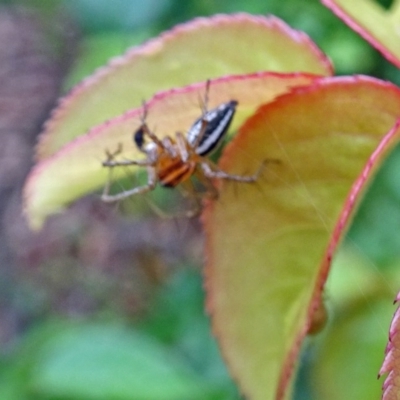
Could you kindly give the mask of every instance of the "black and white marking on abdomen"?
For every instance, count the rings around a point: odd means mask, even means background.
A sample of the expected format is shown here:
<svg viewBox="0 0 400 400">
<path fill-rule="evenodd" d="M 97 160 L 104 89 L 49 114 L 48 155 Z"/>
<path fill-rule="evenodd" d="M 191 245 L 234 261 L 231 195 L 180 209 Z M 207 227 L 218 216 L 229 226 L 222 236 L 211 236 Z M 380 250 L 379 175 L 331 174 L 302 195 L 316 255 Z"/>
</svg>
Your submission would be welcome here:
<svg viewBox="0 0 400 400">
<path fill-rule="evenodd" d="M 187 134 L 187 141 L 193 146 L 195 145 L 198 137 L 201 133 L 202 122 L 204 119 L 207 123 L 205 131 L 195 151 L 199 155 L 203 156 L 210 153 L 218 146 L 225 135 L 229 127 L 235 113 L 238 102 L 236 100 L 232 100 L 209 111 L 203 116 L 196 120 L 195 122 L 189 130 Z"/>
</svg>

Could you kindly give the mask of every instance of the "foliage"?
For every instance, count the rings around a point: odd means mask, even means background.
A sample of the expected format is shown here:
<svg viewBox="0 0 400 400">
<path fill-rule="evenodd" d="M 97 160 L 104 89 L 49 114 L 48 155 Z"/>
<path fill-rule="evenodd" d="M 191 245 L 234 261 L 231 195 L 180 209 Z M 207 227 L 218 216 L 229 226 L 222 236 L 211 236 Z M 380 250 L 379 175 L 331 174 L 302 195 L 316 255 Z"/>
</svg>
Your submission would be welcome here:
<svg viewBox="0 0 400 400">
<path fill-rule="evenodd" d="M 268 98 L 253 96 L 255 87 L 248 77 L 238 101 L 248 110 L 238 117 L 237 126 L 246 121 L 237 139 L 225 152 L 220 164 L 229 170 L 253 170 L 263 158 L 279 158 L 282 165 L 269 165 L 260 191 L 239 188 L 239 197 L 229 185 L 220 186 L 220 202 L 208 206 L 205 216 L 208 258 L 207 272 L 208 306 L 214 317 L 214 327 L 229 365 L 242 390 L 252 398 L 265 398 L 265 374 L 271 377 L 268 398 L 274 398 L 276 389 L 280 399 L 292 384 L 287 377 L 297 365 L 299 346 L 321 301 L 321 292 L 333 252 L 350 219 L 354 220 L 328 283 L 328 311 L 330 300 L 335 308 L 330 328 L 316 340 L 320 348 L 308 373 L 301 370 L 299 377 L 307 375 L 312 382 L 299 380 L 297 394 L 309 386 L 316 398 L 339 399 L 350 393 L 334 389 L 352 386 L 351 398 L 376 398 L 380 384 L 374 381 L 386 336 L 390 301 L 397 289 L 398 238 L 395 234 L 399 217 L 397 180 L 398 149 L 394 148 L 398 132 L 394 126 L 398 113 L 398 89 L 386 83 L 362 78 L 316 79 L 305 74 L 297 77 L 309 89 L 285 89 L 268 92 Z M 127 356 L 119 350 L 131 346 L 144 351 L 152 376 L 162 370 L 179 383 L 162 390 L 183 390 L 182 398 L 237 398 L 209 339 L 199 339 L 190 363 L 176 351 L 182 344 L 195 342 L 198 332 L 208 332 L 208 325 L 197 303 L 197 319 L 187 311 L 187 299 L 178 297 L 192 277 L 186 276 L 182 284 L 170 287 L 170 296 L 177 296 L 184 307 L 174 306 L 163 315 L 152 316 L 131 328 L 116 323 L 71 325 L 62 321 L 63 329 L 39 328 L 40 344 L 28 337 L 26 347 L 36 348 L 35 353 L 16 353 L 22 364 L 14 361 L 3 367 L 4 392 L 15 398 L 129 398 L 129 393 L 139 393 L 136 380 L 116 394 L 113 380 L 123 376 L 120 367 L 137 361 L 129 359 L 96 373 L 109 375 L 100 394 L 95 385 L 80 385 L 75 376 L 83 376 L 88 370 L 65 369 L 73 375 L 55 374 L 54 366 L 70 357 L 74 366 L 80 357 L 109 360 Z M 138 110 L 93 131 L 87 147 L 79 147 L 83 140 L 75 142 L 77 175 L 85 177 L 79 184 L 65 167 L 65 178 L 43 176 L 52 168 L 60 170 L 59 159 L 71 164 L 72 145 L 56 153 L 71 137 L 64 138 L 52 148 L 42 140 L 40 157 L 44 160 L 53 152 L 58 155 L 36 170 L 27 196 L 47 196 L 46 187 L 65 183 L 65 192 L 58 191 L 51 204 L 39 220 L 66 203 L 98 186 L 106 177 L 98 167 L 105 147 L 116 145 L 115 131 L 128 148 L 134 119 Z M 334 60 L 340 72 L 390 73 L 394 81 L 398 73 L 377 57 L 368 45 L 344 27 L 316 2 L 303 3 L 292 0 L 285 6 L 271 0 L 268 11 L 286 18 L 293 26 L 307 30 Z M 114 36 L 89 23 L 86 28 L 89 35 L 86 40 L 93 57 L 84 57 L 69 79 L 67 87 L 105 60 L 109 54 L 99 55 L 96 48 L 113 55 L 119 53 L 113 45 L 121 39 L 132 44 L 151 34 L 151 29 L 125 26 Z M 167 91 L 149 103 L 150 114 L 158 122 L 165 115 L 179 116 L 180 126 L 168 119 L 160 125 L 174 131 L 189 126 L 196 112 L 193 104 L 201 86 L 194 86 L 174 95 Z M 191 14 L 208 15 L 222 11 L 235 11 L 236 3 L 195 2 L 177 13 L 178 2 L 171 1 L 152 26 L 156 30 L 188 18 Z M 165 87 L 156 82 L 157 89 L 167 89 L 222 74 L 211 69 L 202 76 L 189 76 L 178 83 L 162 77 Z M 109 118 L 139 104 L 142 97 L 148 98 L 156 89 L 151 87 L 122 102 Z M 237 92 L 235 79 L 215 82 L 222 98 Z M 86 127 L 103 122 L 99 120 L 83 122 L 79 119 L 67 132 L 78 137 Z M 313 143 L 308 136 L 306 148 L 290 141 L 304 132 L 324 140 Z M 246 4 L 252 12 L 267 12 L 265 3 L 253 1 Z M 90 346 L 90 337 L 99 334 L 99 341 L 113 343 L 109 348 Z M 93 175 L 81 159 L 94 154 L 97 164 L 93 163 Z M 367 194 L 356 215 L 351 214 L 360 201 L 360 191 Z M 162 102 L 175 97 L 179 99 L 176 109 Z M 197 359 L 203 345 L 210 360 Z M 165 351 L 178 362 L 163 363 Z M 191 293 L 201 298 L 198 280 Z M 373 157 L 368 157 L 384 136 L 383 143 Z M 245 243 L 239 232 L 252 232 Z M 272 76 L 266 74 L 264 85 L 272 85 Z M 105 119 L 100 109 L 89 114 Z M 83 96 L 83 104 L 90 109 L 91 100 Z M 322 61 L 319 74 L 329 74 Z M 342 206 L 350 190 L 351 195 L 342 212 Z M 286 90 L 291 93 L 270 102 Z M 60 126 L 64 126 L 66 114 L 61 114 Z M 178 391 L 164 398 L 179 398 Z M 209 365 L 211 361 L 218 366 L 216 373 Z M 294 66 L 296 71 L 316 72 Z M 263 107 L 249 119 L 257 107 L 265 103 Z M 385 156 L 389 161 L 378 171 Z M 76 383 L 76 387 L 67 383 L 67 378 Z M 46 200 L 38 205 L 46 210 Z M 48 330 L 55 332 L 53 338 L 47 335 Z M 37 182 L 44 182 L 35 193 Z M 336 382 L 332 387 L 321 382 Z M 164 309 L 161 301 L 155 309 Z M 372 331 L 380 323 L 379 333 Z M 352 188 L 364 165 L 365 169 Z M 78 115 L 72 111 L 70 121 Z M 240 251 L 244 243 L 248 252 Z M 161 361 L 152 363 L 153 356 Z M 226 70 L 232 73 L 232 64 Z"/>
</svg>

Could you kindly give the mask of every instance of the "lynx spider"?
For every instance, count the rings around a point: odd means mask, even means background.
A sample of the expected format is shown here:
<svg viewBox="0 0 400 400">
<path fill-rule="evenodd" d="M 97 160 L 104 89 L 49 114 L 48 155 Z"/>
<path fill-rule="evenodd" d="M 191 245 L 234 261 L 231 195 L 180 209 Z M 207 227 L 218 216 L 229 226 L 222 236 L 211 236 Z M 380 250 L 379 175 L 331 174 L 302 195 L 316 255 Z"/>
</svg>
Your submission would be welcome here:
<svg viewBox="0 0 400 400">
<path fill-rule="evenodd" d="M 146 122 L 147 110 L 145 104 L 140 126 L 133 135 L 133 139 L 138 150 L 145 154 L 146 158 L 139 160 L 115 160 L 115 156 L 122 152 L 122 144 L 118 146 L 117 150 L 113 152 L 106 151 L 107 159 L 101 164 L 105 167 L 114 168 L 112 167 L 136 165 L 147 168 L 147 184 L 129 189 L 116 194 L 110 194 L 110 181 L 105 185 L 101 199 L 105 202 L 114 202 L 136 195 L 143 194 L 152 190 L 156 187 L 157 183 L 164 187 L 173 188 L 181 184 L 195 197 L 199 195 L 188 185 L 193 175 L 206 187 L 206 192 L 201 192 L 200 197 L 206 195 L 215 198 L 219 195 L 212 182 L 213 179 L 223 179 L 240 182 L 251 183 L 257 180 L 264 166 L 264 161 L 255 175 L 245 176 L 230 174 L 221 170 L 210 160 L 206 156 L 210 155 L 221 143 L 227 132 L 235 113 L 238 103 L 235 99 L 221 104 L 215 108 L 207 110 L 210 83 L 209 79 L 206 83 L 206 92 L 202 107 L 202 115 L 192 125 L 185 135 L 180 132 L 176 133 L 175 137 L 166 136 L 160 139 L 150 130 Z"/>
</svg>

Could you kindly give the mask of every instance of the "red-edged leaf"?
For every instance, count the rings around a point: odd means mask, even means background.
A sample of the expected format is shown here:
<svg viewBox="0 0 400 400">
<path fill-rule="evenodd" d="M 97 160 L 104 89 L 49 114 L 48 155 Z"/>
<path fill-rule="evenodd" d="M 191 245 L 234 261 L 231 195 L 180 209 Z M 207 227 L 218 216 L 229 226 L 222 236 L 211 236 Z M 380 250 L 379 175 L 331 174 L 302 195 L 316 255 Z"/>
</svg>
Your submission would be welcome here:
<svg viewBox="0 0 400 400">
<path fill-rule="evenodd" d="M 292 29 L 280 20 L 274 17 L 253 16 L 245 14 L 219 15 L 209 18 L 199 18 L 185 24 L 178 26 L 141 46 L 131 49 L 123 56 L 112 60 L 109 65 L 85 80 L 60 101 L 59 105 L 46 125 L 37 149 L 37 159 L 43 159 L 53 154 L 72 139 L 85 133 L 88 129 L 128 110 L 137 107 L 160 91 L 230 74 L 246 74 L 260 71 L 293 72 L 298 71 L 331 76 L 332 68 L 328 60 L 305 34 Z"/>
<path fill-rule="evenodd" d="M 400 308 L 397 308 L 390 327 L 389 336 L 389 341 L 386 348 L 386 354 L 385 359 L 378 375 L 388 374 L 383 385 L 383 393 L 382 400 L 397 400 L 400 395 L 400 337 L 399 333 L 400 329 Z M 396 299 L 397 303 L 400 299 L 400 292 Z M 397 129 L 400 130 L 400 125 Z"/>
<path fill-rule="evenodd" d="M 340 18 L 355 31 L 363 37 L 372 45 L 377 49 L 390 61 L 398 67 L 400 67 L 400 44 L 398 34 L 398 27 L 400 23 L 400 13 L 399 2 L 393 4 L 390 10 L 385 10 L 377 1 L 369 0 L 321 0 L 324 5 L 328 7 Z"/>
<path fill-rule="evenodd" d="M 242 174 L 255 172 L 264 159 L 278 159 L 280 163 L 269 163 L 263 178 L 255 185 L 233 185 L 227 181 L 222 184 L 218 201 L 209 205 L 204 215 L 206 235 L 208 308 L 213 318 L 214 330 L 219 339 L 226 360 L 246 396 L 252 399 L 282 399 L 287 396 L 302 342 L 310 325 L 314 311 L 319 309 L 322 291 L 334 251 L 347 226 L 362 191 L 381 160 L 399 139 L 396 131 L 387 132 L 393 127 L 400 113 L 400 90 L 391 84 L 365 77 L 324 78 L 307 87 L 298 88 L 263 107 L 245 123 L 235 140 L 226 150 L 220 164 L 223 169 L 232 173 Z M 343 387 L 343 399 L 347 390 Z"/>
<path fill-rule="evenodd" d="M 138 128 L 143 111 L 140 107 L 94 128 L 86 135 L 79 137 L 54 155 L 37 164 L 31 172 L 27 180 L 24 193 L 26 214 L 33 228 L 39 228 L 47 216 L 61 210 L 65 205 L 104 184 L 108 177 L 106 169 L 100 163 L 105 160 L 105 150 L 114 151 L 121 143 L 124 150 L 120 157 L 127 159 L 144 158 L 132 143 L 132 133 Z M 245 76 L 227 77 L 212 82 L 209 95 L 209 108 L 234 98 L 240 102 L 233 126 L 233 130 L 237 127 L 262 104 L 271 100 L 295 86 L 306 85 L 315 80 L 315 76 L 303 74 L 284 74 L 265 73 Z M 148 113 L 147 124 L 161 137 L 179 132 L 185 132 L 201 114 L 199 99 L 204 96 L 205 88 L 203 83 L 178 90 L 161 93 L 147 104 Z M 126 172 L 122 169 L 115 168 L 115 177 Z"/>
</svg>

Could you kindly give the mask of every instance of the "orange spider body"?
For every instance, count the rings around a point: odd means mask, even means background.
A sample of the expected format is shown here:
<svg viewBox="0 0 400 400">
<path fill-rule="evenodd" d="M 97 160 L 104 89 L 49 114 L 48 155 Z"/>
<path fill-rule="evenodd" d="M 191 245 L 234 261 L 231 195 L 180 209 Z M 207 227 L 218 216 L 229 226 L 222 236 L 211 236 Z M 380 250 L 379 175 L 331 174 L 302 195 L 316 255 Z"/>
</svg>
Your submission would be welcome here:
<svg viewBox="0 0 400 400">
<path fill-rule="evenodd" d="M 195 155 L 191 155 L 190 160 L 185 161 L 178 155 L 172 155 L 166 152 L 162 149 L 158 149 L 158 156 L 157 161 L 155 166 L 158 179 L 159 183 L 164 187 L 173 188 L 185 181 L 191 178 L 195 171 L 197 162 L 193 156 Z M 171 141 L 171 145 L 176 145 L 172 139 Z"/>
</svg>

